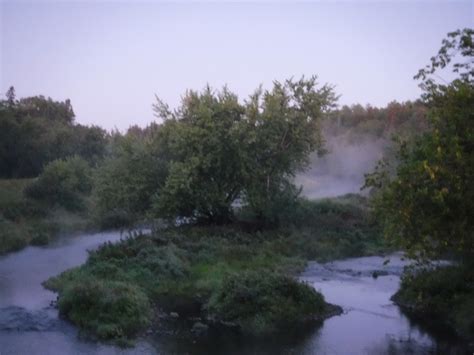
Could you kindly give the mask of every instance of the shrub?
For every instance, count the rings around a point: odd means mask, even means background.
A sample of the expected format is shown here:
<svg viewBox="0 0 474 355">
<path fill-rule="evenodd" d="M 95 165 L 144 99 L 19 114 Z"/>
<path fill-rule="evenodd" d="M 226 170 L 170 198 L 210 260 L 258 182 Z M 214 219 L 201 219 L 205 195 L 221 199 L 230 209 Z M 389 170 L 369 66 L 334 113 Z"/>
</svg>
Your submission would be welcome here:
<svg viewBox="0 0 474 355">
<path fill-rule="evenodd" d="M 136 136 L 129 133 L 125 136 L 115 137 L 111 149 L 111 154 L 95 172 L 94 187 L 93 195 L 96 201 L 95 216 L 100 225 L 105 228 L 114 228 L 131 225 L 144 217 L 151 207 L 152 196 L 159 190 L 164 181 L 166 170 L 166 163 L 159 159 L 153 152 L 152 146 L 155 141 L 154 137 L 157 132 L 153 132 L 145 138 Z"/>
<path fill-rule="evenodd" d="M 0 215 L 0 255 L 7 252 L 19 250 L 23 248 L 28 245 L 27 234 L 19 228 L 15 223 L 5 220 L 4 221 Z"/>
<path fill-rule="evenodd" d="M 443 323 L 449 326 L 455 330 L 461 335 L 470 339 L 474 339 L 474 273 L 467 264 L 463 266 L 455 266 L 441 267 L 415 272 L 406 273 L 402 279 L 400 290 L 393 297 L 394 301 L 399 304 L 413 314 L 418 316 L 434 318 L 439 323 Z"/>
<path fill-rule="evenodd" d="M 120 338 L 127 338 L 132 336 L 142 330 L 149 324 L 150 316 L 150 306 L 147 296 L 137 287 L 123 282 L 113 281 L 100 281 L 90 278 L 88 279 L 79 279 L 79 281 L 67 286 L 61 296 L 59 303 L 59 309 L 61 314 L 67 316 L 69 319 L 82 328 L 95 334 L 101 339 Z"/>
<path fill-rule="evenodd" d="M 84 195 L 89 194 L 92 187 L 91 169 L 86 161 L 79 157 L 75 156 L 61 160 L 56 160 L 48 164 L 41 175 L 28 186 L 25 190 L 27 197 L 44 202 L 50 206 L 61 206 L 69 210 L 80 210 L 84 208 Z"/>
<path fill-rule="evenodd" d="M 49 243 L 50 239 L 50 237 L 48 233 L 44 231 L 40 231 L 38 232 L 32 236 L 32 238 L 30 242 L 31 245 L 39 246 L 46 245 Z"/>
<path fill-rule="evenodd" d="M 16 222 L 20 221 L 26 217 L 35 216 L 44 216 L 46 212 L 31 200 L 26 199 L 23 192 L 26 186 L 28 186 L 34 179 L 9 179 L 7 180 L 0 180 L 0 213 L 5 219 Z"/>
<path fill-rule="evenodd" d="M 244 333 L 259 334 L 268 333 L 288 324 L 296 323 L 309 318 L 323 318 L 326 308 L 324 297 L 310 286 L 283 275 L 275 273 L 257 272 L 243 272 L 234 274 L 225 278 L 221 286 L 211 297 L 207 306 L 210 315 L 220 320 L 234 322 L 239 325 Z"/>
<path fill-rule="evenodd" d="M 26 195 L 30 198 L 44 202 L 50 206 L 61 206 L 69 210 L 80 210 L 84 208 L 84 203 L 83 196 L 91 192 L 92 185 L 91 170 L 87 162 L 79 157 L 75 156 L 61 160 L 55 160 L 47 165 L 41 175 L 28 186 L 25 190 Z"/>
</svg>

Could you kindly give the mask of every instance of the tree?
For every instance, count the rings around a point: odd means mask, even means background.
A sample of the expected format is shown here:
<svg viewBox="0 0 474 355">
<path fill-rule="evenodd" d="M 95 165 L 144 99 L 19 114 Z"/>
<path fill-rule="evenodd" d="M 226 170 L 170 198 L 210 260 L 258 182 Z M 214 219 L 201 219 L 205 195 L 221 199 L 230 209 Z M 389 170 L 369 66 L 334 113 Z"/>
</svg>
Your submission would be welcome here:
<svg viewBox="0 0 474 355">
<path fill-rule="evenodd" d="M 257 90 L 243 105 L 239 102 L 237 96 L 227 89 L 215 92 L 208 87 L 202 92 L 190 91 L 184 96 L 180 107 L 172 112 L 160 99 L 154 107 L 158 117 L 165 121 L 163 129 L 168 132 L 170 167 L 165 186 L 156 197 L 154 205 L 158 214 L 170 217 L 190 217 L 211 223 L 224 223 L 233 219 L 233 204 L 239 199 L 249 208 L 258 219 L 269 219 L 268 211 L 283 196 L 298 195 L 291 181 L 295 174 L 307 165 L 309 154 L 315 150 L 323 153 L 323 141 L 320 130 L 320 117 L 334 104 L 335 96 L 331 87 L 327 85 L 317 88 L 316 77 L 296 81 L 288 80 L 283 83 L 275 82 L 272 91 Z"/>
<path fill-rule="evenodd" d="M 450 85 L 445 83 L 443 79 L 438 74 L 439 71 L 451 66 L 454 74 L 458 75 L 458 78 L 453 81 L 453 85 L 460 82 L 473 85 L 474 81 L 474 29 L 467 28 L 448 33 L 446 38 L 442 40 L 442 45 L 436 56 L 434 56 L 430 59 L 431 63 L 424 68 L 420 69 L 414 78 L 421 80 L 420 86 L 424 92 L 423 96 L 426 101 L 431 101 L 439 95 L 442 95 L 444 90 L 449 89 Z M 458 61 L 453 64 L 453 60 Z"/>
<path fill-rule="evenodd" d="M 8 107 L 13 107 L 15 103 L 16 96 L 15 94 L 15 90 L 13 86 L 11 86 L 8 90 L 6 94 L 7 101 Z"/>
<path fill-rule="evenodd" d="M 304 170 L 308 166 L 310 154 L 315 150 L 320 155 L 325 154 L 324 143 L 321 131 L 321 120 L 324 114 L 334 107 L 336 97 L 331 86 L 325 85 L 317 87 L 316 76 L 309 79 L 302 78 L 298 81 L 288 80 L 283 83 L 275 82 L 272 90 L 262 93 L 261 89 L 257 90 L 246 104 L 245 136 L 242 149 L 246 149 L 248 175 L 242 197 L 247 206 L 259 220 L 271 224 L 278 223 L 277 210 L 282 209 L 296 199 L 300 192 L 292 182 L 296 174 Z"/>
<path fill-rule="evenodd" d="M 473 31 L 468 29 L 448 34 L 448 39 L 444 40 L 438 55 L 431 59 L 431 65 L 421 70 L 415 78 L 422 79 L 421 86 L 424 90 L 423 98 L 430 110 L 430 130 L 410 143 L 402 141 L 398 153 L 398 164 L 394 169 L 395 174 L 390 174 L 389 168 L 382 162 L 374 172 L 366 176 L 366 186 L 376 187 L 375 207 L 384 225 L 387 236 L 401 243 L 411 255 L 422 259 L 435 257 L 445 252 L 455 252 L 471 259 L 474 252 L 474 191 L 472 184 L 474 176 L 474 89 L 472 64 L 474 56 Z M 461 62 L 453 64 L 453 72 L 458 74 L 457 78 L 450 83 L 438 83 L 437 78 L 437 71 L 447 67 L 459 53 Z"/>
<path fill-rule="evenodd" d="M 74 113 L 70 101 L 60 102 L 41 96 L 23 98 L 19 100 L 14 100 L 14 91 L 13 87 L 9 89 L 8 100 L 0 100 L 0 177 L 13 178 L 34 177 L 41 173 L 44 166 L 53 160 L 60 159 L 75 155 L 79 155 L 91 163 L 95 163 L 103 157 L 107 141 L 106 133 L 103 129 L 94 126 L 90 127 L 74 124 Z"/>
<path fill-rule="evenodd" d="M 146 215 L 151 206 L 152 197 L 159 191 L 164 183 L 167 172 L 167 163 L 161 160 L 161 156 L 156 144 L 162 140 L 159 136 L 160 132 L 157 126 L 153 126 L 143 136 L 139 136 L 130 131 L 125 135 L 115 134 L 112 138 L 111 154 L 107 157 L 97 169 L 93 194 L 96 201 L 96 215 L 104 227 L 117 227 L 130 224 Z"/>
<path fill-rule="evenodd" d="M 165 186 L 155 198 L 155 207 L 159 214 L 169 217 L 192 217 L 212 223 L 222 223 L 230 220 L 232 215 L 232 204 L 239 195 L 243 187 L 245 171 L 242 145 L 244 134 L 242 123 L 244 119 L 244 108 L 238 101 L 237 96 L 226 88 L 216 93 L 209 86 L 201 93 L 190 91 L 186 93 L 178 110 L 172 112 L 159 100 L 154 109 L 165 121 L 163 129 L 168 133 L 168 149 L 172 155 L 168 175 Z"/>
</svg>

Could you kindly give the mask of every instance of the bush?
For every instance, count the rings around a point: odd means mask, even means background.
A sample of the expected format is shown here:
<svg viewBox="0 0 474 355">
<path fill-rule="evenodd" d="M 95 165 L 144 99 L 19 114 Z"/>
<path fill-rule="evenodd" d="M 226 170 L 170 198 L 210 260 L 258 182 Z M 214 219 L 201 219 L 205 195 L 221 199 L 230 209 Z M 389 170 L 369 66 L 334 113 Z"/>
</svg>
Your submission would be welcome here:
<svg viewBox="0 0 474 355">
<path fill-rule="evenodd" d="M 244 333 L 259 334 L 269 333 L 276 330 L 284 325 L 292 324 L 314 318 L 323 318 L 326 311 L 326 305 L 323 296 L 308 285 L 297 281 L 292 278 L 275 273 L 259 272 L 241 272 L 226 277 L 221 286 L 212 296 L 207 306 L 210 315 L 219 320 L 238 323 Z"/>
<path fill-rule="evenodd" d="M 112 153 L 101 165 L 96 171 L 95 176 L 93 194 L 96 202 L 95 217 L 104 228 L 115 228 L 125 226 L 129 226 L 143 218 L 150 209 L 152 196 L 159 190 L 164 181 L 167 165 L 153 154 L 152 146 L 155 140 L 154 137 L 155 131 L 145 138 L 128 134 L 122 137 L 116 137 L 112 145 Z"/>
<path fill-rule="evenodd" d="M 28 241 L 27 234 L 23 231 L 17 227 L 15 223 L 9 221 L 3 220 L 0 215 L 0 255 L 7 252 L 19 250 L 23 248 L 28 245 Z"/>
<path fill-rule="evenodd" d="M 76 157 L 67 158 L 63 160 L 56 160 L 48 164 L 41 175 L 28 186 L 25 190 L 27 197 L 43 202 L 52 207 L 57 206 L 61 206 L 69 210 L 79 210 L 84 209 L 84 196 L 90 193 L 92 186 L 91 169 L 86 161 L 80 157 Z"/>
<path fill-rule="evenodd" d="M 40 246 L 46 245 L 48 244 L 50 240 L 50 236 L 45 232 L 44 231 L 40 231 L 33 236 L 30 242 L 31 245 Z"/>
<path fill-rule="evenodd" d="M 64 290 L 59 301 L 59 309 L 61 314 L 66 316 L 72 321 L 84 329 L 95 334 L 101 339 L 120 338 L 127 338 L 135 335 L 149 324 L 150 318 L 150 305 L 147 297 L 139 288 L 127 283 L 115 281 L 100 281 L 91 278 L 87 279 L 81 279 L 77 282 L 70 285 Z"/>
<path fill-rule="evenodd" d="M 434 318 L 438 322 L 449 326 L 462 336 L 474 340 L 474 274 L 472 270 L 468 265 L 463 266 L 451 266 L 406 273 L 402 279 L 400 290 L 393 297 L 394 301 L 415 316 Z"/>
<path fill-rule="evenodd" d="M 266 227 L 271 227 L 275 228 L 284 225 L 298 223 L 294 219 L 295 213 L 300 207 L 302 200 L 299 196 L 302 189 L 297 188 L 292 184 L 285 180 L 282 186 L 276 186 L 269 197 L 261 195 L 260 191 L 250 192 L 250 195 L 245 197 L 244 201 L 249 203 L 241 207 L 239 218 L 250 223 Z"/>
</svg>

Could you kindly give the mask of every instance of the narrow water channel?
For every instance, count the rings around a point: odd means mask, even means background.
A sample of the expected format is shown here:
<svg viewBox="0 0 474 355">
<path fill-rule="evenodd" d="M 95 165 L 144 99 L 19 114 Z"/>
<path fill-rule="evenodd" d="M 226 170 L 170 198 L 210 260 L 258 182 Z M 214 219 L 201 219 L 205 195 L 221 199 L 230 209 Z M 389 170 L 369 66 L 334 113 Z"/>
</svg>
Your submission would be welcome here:
<svg viewBox="0 0 474 355">
<path fill-rule="evenodd" d="M 204 338 L 195 339 L 156 335 L 138 341 L 135 348 L 121 349 L 110 345 L 94 343 L 80 338 L 76 328 L 67 322 L 58 318 L 57 310 L 50 303 L 56 299 L 56 295 L 41 286 L 42 281 L 67 269 L 81 264 L 87 259 L 87 249 L 92 249 L 106 241 L 117 241 L 123 236 L 117 232 L 65 237 L 46 247 L 29 247 L 19 252 L 0 257 L 0 355 L 45 354 L 51 355 L 76 354 L 339 354 L 464 354 L 466 350 L 453 339 L 427 332 L 410 321 L 390 300 L 391 295 L 397 290 L 405 262 L 398 254 L 391 255 L 389 265 L 383 265 L 384 257 L 370 257 L 350 259 L 325 264 L 311 263 L 301 276 L 302 280 L 311 284 L 323 294 L 329 302 L 340 305 L 344 308 L 344 313 L 309 329 L 288 329 L 285 334 L 263 339 L 232 338 L 212 335 Z M 372 277 L 374 270 L 383 271 L 384 276 Z"/>
</svg>

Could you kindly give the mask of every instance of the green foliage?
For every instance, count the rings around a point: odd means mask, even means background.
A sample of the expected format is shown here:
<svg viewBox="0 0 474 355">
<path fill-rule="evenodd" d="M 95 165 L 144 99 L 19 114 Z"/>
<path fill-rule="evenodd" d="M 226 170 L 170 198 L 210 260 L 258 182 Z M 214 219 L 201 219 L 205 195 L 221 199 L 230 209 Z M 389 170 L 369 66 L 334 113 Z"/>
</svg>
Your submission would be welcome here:
<svg viewBox="0 0 474 355">
<path fill-rule="evenodd" d="M 91 228 L 91 224 L 88 220 L 88 210 L 82 210 L 91 205 L 88 197 L 91 187 L 91 170 L 86 161 L 78 157 L 72 157 L 65 160 L 54 161 L 48 165 L 43 174 L 35 179 L 0 179 L 0 254 L 17 250 L 30 245 L 47 245 L 57 233 L 70 233 Z"/>
<path fill-rule="evenodd" d="M 245 333 L 257 335 L 274 331 L 281 328 L 301 322 L 302 315 L 308 319 L 312 317 L 322 317 L 326 309 L 326 304 L 322 295 L 313 288 L 290 277 L 273 273 L 263 273 L 255 271 L 229 275 L 223 281 L 221 285 L 212 296 L 207 306 L 210 315 L 220 320 L 237 323 Z"/>
<path fill-rule="evenodd" d="M 325 262 L 330 260 L 365 255 L 370 255 L 383 253 L 392 248 L 387 241 L 382 238 L 379 224 L 368 211 L 368 200 L 360 195 L 351 194 L 336 198 L 311 201 L 302 199 L 286 214 L 282 217 L 282 224 L 290 227 L 291 233 L 287 239 L 274 242 L 290 255 L 298 255 L 305 259 Z"/>
<path fill-rule="evenodd" d="M 420 86 L 424 92 L 424 100 L 431 101 L 433 96 L 443 95 L 443 92 L 449 88 L 449 84 L 443 83 L 439 83 L 439 77 L 437 74 L 440 70 L 451 68 L 453 73 L 457 74 L 458 78 L 454 82 L 463 82 L 472 85 L 474 84 L 474 61 L 471 59 L 474 58 L 474 29 L 469 28 L 466 28 L 448 33 L 446 38 L 442 40 L 442 45 L 436 56 L 433 56 L 430 60 L 430 64 L 420 70 L 414 78 L 422 80 Z M 456 60 L 455 64 L 452 60 Z"/>
<path fill-rule="evenodd" d="M 35 183 L 35 179 L 12 179 L 6 180 L 0 179 L 0 254 L 18 250 L 29 245 L 44 245 L 50 242 L 56 234 L 76 232 L 92 228 L 91 222 L 88 219 L 87 211 L 69 211 L 61 207 L 50 208 L 52 206 L 45 206 L 45 201 L 39 201 L 27 197 L 25 191 L 29 186 Z"/>
<path fill-rule="evenodd" d="M 45 211 L 36 203 L 25 198 L 23 192 L 26 186 L 31 183 L 31 179 L 0 180 L 0 254 L 21 249 L 31 243 L 43 244 L 51 233 L 50 226 L 46 223 L 39 222 L 45 217 Z"/>
<path fill-rule="evenodd" d="M 103 227 L 117 227 L 131 224 L 139 218 L 144 216 L 150 208 L 153 195 L 159 191 L 164 183 L 167 172 L 167 163 L 160 154 L 161 134 L 153 125 L 143 137 L 131 131 L 124 136 L 116 135 L 113 142 L 111 154 L 96 171 L 94 185 L 94 196 L 96 203 L 96 216 Z"/>
<path fill-rule="evenodd" d="M 31 245 L 39 246 L 46 245 L 50 242 L 50 234 L 47 232 L 49 231 L 39 230 L 38 232 L 37 230 L 30 242 Z"/>
<path fill-rule="evenodd" d="M 23 217 L 28 216 L 39 216 L 44 215 L 44 212 L 37 206 L 26 199 L 23 192 L 26 187 L 34 180 L 30 179 L 7 179 L 9 180 L 0 179 L 0 214 L 6 219 L 15 222 L 20 222 Z"/>
<path fill-rule="evenodd" d="M 254 199 L 252 204 L 247 204 L 241 207 L 238 215 L 238 219 L 258 226 L 261 225 L 274 228 L 280 225 L 285 225 L 288 220 L 290 224 L 294 222 L 295 213 L 299 210 L 302 201 L 300 198 L 301 188 L 298 188 L 289 181 L 284 179 L 280 186 L 274 186 L 274 192 L 267 197 L 263 195 L 258 191 L 254 192 L 250 192 L 248 196 L 253 196 Z M 259 204 L 258 209 L 256 204 Z M 265 204 L 265 209 L 262 208 Z"/>
<path fill-rule="evenodd" d="M 4 253 L 18 250 L 23 248 L 28 245 L 29 242 L 28 237 L 23 228 L 18 228 L 17 224 L 13 222 L 0 218 L 0 255 Z"/>
<path fill-rule="evenodd" d="M 286 203 L 291 204 L 294 200 L 298 193 L 292 183 L 292 178 L 308 166 L 310 153 L 315 151 L 320 155 L 324 153 L 323 139 L 320 127 L 322 118 L 334 105 L 336 98 L 332 88 L 328 84 L 318 88 L 315 76 L 308 79 L 288 80 L 283 83 L 275 82 L 272 90 L 263 92 L 258 89 L 246 104 L 246 118 L 243 122 L 247 132 L 241 144 L 246 153 L 248 172 L 244 188 L 241 196 L 243 200 L 259 219 L 269 224 L 274 224 L 278 222 L 275 213 L 275 206 L 279 207 Z"/>
<path fill-rule="evenodd" d="M 35 180 L 25 189 L 25 193 L 29 198 L 46 203 L 49 207 L 61 206 L 69 210 L 80 210 L 85 208 L 84 196 L 90 193 L 92 186 L 92 174 L 91 169 L 86 161 L 78 156 L 74 156 L 63 160 L 57 160 L 52 162 L 47 165 L 41 175 Z"/>
<path fill-rule="evenodd" d="M 124 239 L 118 243 L 106 243 L 97 250 L 91 252 L 85 264 L 48 280 L 44 286 L 59 292 L 60 301 L 67 289 L 82 286 L 86 289 L 80 292 L 97 296 L 92 289 L 98 285 L 110 286 L 110 282 L 124 284 L 145 294 L 149 303 L 167 311 L 177 311 L 182 317 L 200 315 L 204 320 L 210 317 L 237 322 L 246 332 L 265 333 L 313 317 L 323 317 L 330 312 L 321 296 L 307 286 L 298 283 L 289 277 L 304 269 L 306 260 L 317 260 L 325 261 L 338 257 L 365 255 L 384 250 L 375 226 L 369 222 L 364 206 L 368 203 L 363 197 L 348 196 L 336 200 L 310 201 L 300 201 L 287 228 L 249 232 L 239 225 L 213 226 L 186 226 L 161 230 L 150 235 Z M 83 319 L 71 320 L 97 334 L 102 319 L 108 319 L 106 314 L 86 313 Z M 80 313 L 83 306 L 83 298 L 73 298 L 70 292 L 67 311 Z M 234 303 L 246 291 L 250 299 Z M 116 321 L 107 321 L 112 328 Z M 233 316 L 237 314 L 243 314 L 239 319 Z M 106 308 L 100 308 L 98 312 L 104 312 Z"/>
<path fill-rule="evenodd" d="M 402 279 L 400 290 L 393 297 L 394 300 L 409 312 L 419 317 L 430 318 L 449 326 L 453 329 L 460 335 L 468 339 L 474 339 L 474 274 L 472 268 L 465 266 L 449 266 L 406 273 Z"/>
<path fill-rule="evenodd" d="M 229 222 L 233 217 L 233 205 L 238 198 L 252 210 L 257 219 L 275 223 L 273 212 L 275 204 L 282 205 L 282 200 L 293 199 L 297 195 L 290 179 L 307 165 L 309 154 L 314 151 L 323 152 L 323 142 L 319 126 L 322 115 L 333 106 L 335 98 L 332 88 L 326 85 L 318 88 L 315 77 L 307 80 L 303 78 L 298 81 L 288 80 L 283 83 L 275 82 L 272 90 L 264 92 L 260 89 L 244 104 L 239 103 L 237 96 L 225 88 L 220 92 L 214 93 L 209 87 L 201 93 L 191 91 L 186 94 L 179 109 L 172 112 L 160 100 L 155 107 L 158 116 L 165 120 L 164 129 L 169 133 L 167 142 L 170 153 L 170 167 L 165 186 L 155 197 L 154 205 L 158 215 L 169 217 L 189 217 L 213 223 Z"/>
<path fill-rule="evenodd" d="M 373 141 L 379 139 L 387 140 L 387 146 L 390 142 L 390 139 L 394 134 L 407 140 L 427 130 L 429 125 L 427 114 L 427 108 L 424 102 L 419 100 L 412 102 L 404 102 L 400 103 L 395 101 L 391 102 L 385 107 L 377 108 L 369 105 L 365 107 L 360 105 L 344 106 L 339 109 L 331 111 L 322 124 L 325 135 L 332 137 L 339 137 L 344 136 L 349 143 L 356 144 L 368 140 Z"/>
<path fill-rule="evenodd" d="M 375 200 L 376 209 L 384 225 L 386 234 L 398 242 L 413 256 L 424 258 L 431 258 L 447 252 L 454 252 L 468 259 L 474 254 L 474 228 L 472 215 L 474 196 L 474 190 L 471 183 L 474 177 L 474 152 L 471 145 L 474 140 L 474 86 L 470 74 L 455 80 L 449 85 L 438 85 L 425 74 L 421 75 L 426 92 L 425 98 L 430 110 L 431 129 L 414 140 L 412 144 L 401 143 L 397 156 L 399 164 L 393 169 L 396 174 L 390 174 L 390 168 L 381 164 L 374 173 L 367 175 L 366 184 L 378 190 Z M 444 59 L 433 58 L 433 70 L 439 66 L 444 67 Z M 455 38 L 461 35 L 460 42 L 473 47 L 472 41 L 463 40 L 464 33 L 456 32 Z M 440 53 L 446 52 L 453 42 L 447 41 L 442 49 Z M 471 56 L 468 60 L 472 60 L 472 51 L 461 50 Z"/>
<path fill-rule="evenodd" d="M 82 328 L 96 335 L 101 339 L 120 338 L 127 338 L 135 335 L 149 324 L 150 305 L 146 296 L 140 289 L 128 284 L 120 282 L 89 279 L 85 279 L 80 282 L 69 285 L 63 292 L 59 302 L 59 307 L 60 313 L 66 316 Z"/>
<path fill-rule="evenodd" d="M 169 112 L 164 104 L 159 101 L 155 108 L 162 118 L 166 119 L 165 128 L 169 130 L 169 148 L 173 153 L 169 172 L 164 189 L 156 197 L 155 206 L 158 213 L 168 217 L 193 217 L 219 223 L 230 219 L 232 213 L 231 206 L 241 191 L 245 172 L 241 142 L 243 135 L 241 124 L 243 117 L 244 109 L 238 101 L 237 96 L 225 88 L 215 95 L 208 86 L 201 94 L 190 90 L 183 99 L 180 109 L 173 113 Z"/>
<path fill-rule="evenodd" d="M 96 163 L 105 153 L 106 138 L 105 131 L 97 126 L 87 127 L 74 123 L 74 114 L 70 101 L 58 102 L 39 96 L 16 100 L 10 89 L 6 101 L 0 101 L 0 178 L 34 177 L 38 175 L 46 164 L 57 159 L 61 159 L 73 155 L 78 155 L 91 162 Z"/>
</svg>

